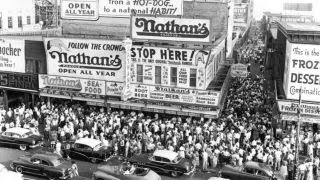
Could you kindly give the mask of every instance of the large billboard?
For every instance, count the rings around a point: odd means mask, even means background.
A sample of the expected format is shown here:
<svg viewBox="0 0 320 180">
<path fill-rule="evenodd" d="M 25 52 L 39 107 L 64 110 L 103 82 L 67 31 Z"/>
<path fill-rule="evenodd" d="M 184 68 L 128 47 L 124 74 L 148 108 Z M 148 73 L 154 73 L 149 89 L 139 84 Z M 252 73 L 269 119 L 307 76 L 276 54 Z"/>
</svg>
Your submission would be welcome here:
<svg viewBox="0 0 320 180">
<path fill-rule="evenodd" d="M 131 16 L 131 33 L 132 39 L 156 40 L 163 41 L 174 41 L 193 42 L 197 42 L 208 43 L 212 40 L 210 39 L 211 29 L 211 24 L 210 19 L 198 19 L 171 17 L 164 17 L 142 16 Z"/>
<path fill-rule="evenodd" d="M 123 17 L 130 17 L 131 14 L 135 15 L 138 14 L 161 15 L 183 15 L 183 0 L 125 0 L 127 1 L 121 0 L 100 0 L 99 3 L 99 14 L 100 16 Z"/>
<path fill-rule="evenodd" d="M 299 93 L 301 89 L 301 100 L 320 102 L 320 76 L 319 72 L 320 66 L 320 45 L 300 44 L 292 44 L 287 41 L 287 47 L 285 68 L 284 81 L 284 88 L 287 99 L 299 99 Z"/>
<path fill-rule="evenodd" d="M 0 71 L 17 72 L 25 73 L 25 41 L 23 40 L 3 39 L 0 38 Z"/>
<path fill-rule="evenodd" d="M 73 77 L 82 77 L 101 80 L 124 82 L 124 72 L 126 57 L 126 52 L 122 42 L 120 41 L 99 40 L 89 39 L 75 39 L 53 38 L 45 38 L 45 45 L 47 60 L 47 73 L 50 75 L 55 75 Z"/>
<path fill-rule="evenodd" d="M 135 85 L 131 85 L 133 93 L 131 98 L 136 99 L 152 100 L 178 103 L 198 105 L 209 106 L 217 106 L 219 101 L 220 93 L 215 91 L 206 91 L 190 89 L 179 88 L 167 87 L 157 86 L 141 85 L 133 84 Z"/>
<path fill-rule="evenodd" d="M 196 78 L 194 87 L 198 89 L 205 89 L 205 67 L 209 55 L 209 51 L 205 51 L 192 49 L 180 49 L 157 47 L 149 47 L 133 46 L 131 50 L 131 61 L 134 66 L 131 70 L 131 82 L 136 83 L 137 81 L 137 76 L 139 73 L 136 66 L 140 65 L 142 68 L 143 83 L 152 85 L 156 84 L 160 84 L 164 86 L 171 86 L 170 81 L 172 69 L 176 69 L 177 78 L 176 86 L 183 88 L 189 88 L 192 77 Z M 156 77 L 158 78 L 158 82 L 156 82 Z"/>
<path fill-rule="evenodd" d="M 99 18 L 98 5 L 98 0 L 61 0 L 61 18 L 63 19 L 67 19 L 86 20 L 96 20 Z"/>
</svg>

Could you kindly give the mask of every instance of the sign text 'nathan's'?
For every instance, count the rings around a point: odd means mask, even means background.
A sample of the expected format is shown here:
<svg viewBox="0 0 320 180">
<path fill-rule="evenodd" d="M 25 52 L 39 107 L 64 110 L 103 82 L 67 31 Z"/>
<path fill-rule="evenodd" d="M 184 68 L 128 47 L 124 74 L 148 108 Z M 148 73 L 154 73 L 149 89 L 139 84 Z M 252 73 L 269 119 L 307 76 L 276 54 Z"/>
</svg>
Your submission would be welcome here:
<svg viewBox="0 0 320 180">
<path fill-rule="evenodd" d="M 107 78 L 111 81 L 122 81 L 124 74 L 123 67 L 123 63 L 125 63 L 125 50 L 121 41 L 109 41 L 93 40 L 71 39 L 61 39 L 49 38 L 45 40 L 45 44 L 48 62 L 48 74 L 55 75 L 67 76 L 72 77 L 84 77 L 84 76 L 88 78 L 105 80 Z"/>
<path fill-rule="evenodd" d="M 204 42 L 210 42 L 210 19 L 194 19 L 163 17 L 136 16 L 131 16 L 132 26 L 131 33 L 133 39 L 149 39 L 162 40 L 181 41 Z"/>
</svg>

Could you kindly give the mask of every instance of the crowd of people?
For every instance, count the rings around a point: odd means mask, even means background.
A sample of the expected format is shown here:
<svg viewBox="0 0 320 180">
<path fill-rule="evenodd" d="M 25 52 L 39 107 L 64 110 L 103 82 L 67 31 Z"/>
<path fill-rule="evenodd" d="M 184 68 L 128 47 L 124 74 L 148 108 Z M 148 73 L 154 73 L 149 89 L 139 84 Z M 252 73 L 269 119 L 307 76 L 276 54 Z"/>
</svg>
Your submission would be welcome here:
<svg viewBox="0 0 320 180">
<path fill-rule="evenodd" d="M 273 102 L 263 87 L 263 73 L 256 76 L 250 75 L 246 78 L 234 78 L 231 83 L 222 114 L 218 119 L 210 119 L 186 117 L 163 117 L 158 114 L 146 115 L 142 112 L 115 110 L 111 111 L 101 107 L 86 106 L 74 101 L 39 101 L 32 109 L 22 104 L 9 110 L 0 112 L 0 125 L 2 132 L 11 127 L 22 127 L 31 129 L 35 133 L 43 133 L 45 139 L 49 140 L 50 147 L 55 149 L 57 153 L 61 153 L 61 144 L 84 137 L 98 139 L 105 145 L 113 148 L 115 154 L 127 157 L 144 153 L 151 153 L 158 149 L 166 149 L 177 152 L 180 157 L 191 159 L 196 166 L 205 171 L 209 168 L 216 168 L 218 164 L 227 164 L 239 166 L 248 161 L 255 161 L 270 165 L 275 171 L 279 171 L 285 179 L 292 179 L 295 156 L 295 141 L 296 129 L 294 124 L 285 136 L 276 136 L 271 122 Z M 302 134 L 301 147 L 309 157 L 306 162 L 299 165 L 299 180 L 312 180 L 313 173 L 318 174 L 320 147 L 320 132 Z M 249 64 L 251 58 L 249 54 L 247 58 Z"/>
</svg>

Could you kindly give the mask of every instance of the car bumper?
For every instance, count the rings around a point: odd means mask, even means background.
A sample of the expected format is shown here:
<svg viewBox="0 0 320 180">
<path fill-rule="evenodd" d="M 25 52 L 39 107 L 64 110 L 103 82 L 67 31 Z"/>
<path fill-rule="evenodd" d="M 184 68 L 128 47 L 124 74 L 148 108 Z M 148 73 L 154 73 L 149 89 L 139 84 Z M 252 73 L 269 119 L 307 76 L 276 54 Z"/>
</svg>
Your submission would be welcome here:
<svg viewBox="0 0 320 180">
<path fill-rule="evenodd" d="M 196 167 L 194 166 L 191 171 L 190 171 L 186 173 L 183 174 L 185 175 L 190 175 L 194 173 L 196 169 Z"/>
<path fill-rule="evenodd" d="M 29 145 L 30 148 L 35 148 L 40 146 L 43 145 L 43 142 L 39 142 L 41 143 L 38 143 L 34 145 Z"/>
<path fill-rule="evenodd" d="M 64 180 L 72 178 L 72 175 L 71 174 L 64 176 L 59 178 L 59 179 Z"/>
</svg>

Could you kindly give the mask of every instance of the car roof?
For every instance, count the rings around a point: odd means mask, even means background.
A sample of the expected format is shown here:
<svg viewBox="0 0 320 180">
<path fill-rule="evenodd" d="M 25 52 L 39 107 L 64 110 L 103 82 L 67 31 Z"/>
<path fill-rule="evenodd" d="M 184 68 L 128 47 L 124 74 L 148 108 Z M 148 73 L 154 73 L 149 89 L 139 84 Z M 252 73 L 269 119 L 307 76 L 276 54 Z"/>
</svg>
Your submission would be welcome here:
<svg viewBox="0 0 320 180">
<path fill-rule="evenodd" d="M 171 161 L 175 159 L 178 155 L 178 153 L 172 151 L 166 150 L 157 150 L 152 154 L 155 156 L 167 158 Z"/>
<path fill-rule="evenodd" d="M 267 171 L 271 171 L 272 173 L 272 169 L 268 166 L 262 163 L 260 163 L 252 161 L 249 161 L 245 163 L 245 167 L 249 167 L 263 170 Z"/>
<path fill-rule="evenodd" d="M 26 133 L 30 132 L 30 130 L 25 128 L 15 127 L 14 128 L 10 128 L 7 130 L 5 131 L 7 132 L 14 133 L 22 135 Z"/>
<path fill-rule="evenodd" d="M 35 153 L 37 154 L 33 154 L 32 157 L 33 158 L 37 158 L 43 160 L 50 161 L 51 162 L 56 160 L 57 158 L 58 160 L 58 156 L 53 154 L 41 154 Z"/>
<path fill-rule="evenodd" d="M 90 146 L 92 148 L 96 147 L 98 144 L 101 144 L 101 141 L 96 139 L 86 138 L 81 138 L 75 141 L 76 144 L 81 144 Z"/>
</svg>

